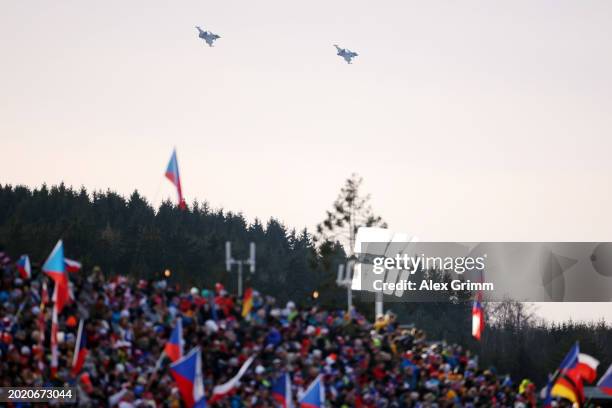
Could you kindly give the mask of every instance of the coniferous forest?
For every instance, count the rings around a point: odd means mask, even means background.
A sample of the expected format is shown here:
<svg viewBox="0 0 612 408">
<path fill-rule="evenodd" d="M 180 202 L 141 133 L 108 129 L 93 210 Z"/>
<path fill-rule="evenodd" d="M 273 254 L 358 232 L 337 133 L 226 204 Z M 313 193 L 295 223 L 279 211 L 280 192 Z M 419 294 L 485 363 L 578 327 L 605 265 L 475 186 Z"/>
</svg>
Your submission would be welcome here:
<svg viewBox="0 0 612 408">
<path fill-rule="evenodd" d="M 32 190 L 25 187 L 0 186 L 0 243 L 10 255 L 28 253 L 35 269 L 45 260 L 58 238 L 65 240 L 66 256 L 81 261 L 86 271 L 97 265 L 108 277 L 120 274 L 138 278 L 159 279 L 167 268 L 171 272 L 170 281 L 184 286 L 212 287 L 216 282 L 221 282 L 231 291 L 235 291 L 237 271 L 225 272 L 225 241 L 232 241 L 232 255 L 237 259 L 248 258 L 248 242 L 255 242 L 257 247 L 257 269 L 255 275 L 244 269 L 245 284 L 275 295 L 280 300 L 306 301 L 313 291 L 324 283 L 324 275 L 329 275 L 334 257 L 339 261 L 345 256 L 340 246 L 326 245 L 324 262 L 318 254 L 308 232 L 291 230 L 275 219 L 264 221 L 256 220 L 250 225 L 241 214 L 212 209 L 205 203 L 193 202 L 185 211 L 166 201 L 156 210 L 136 191 L 127 199 L 111 191 L 89 193 L 84 189 L 76 190 L 62 185 L 49 187 L 45 186 Z M 323 284 L 323 288 L 333 289 L 332 285 Z M 329 301 L 335 297 L 329 293 Z M 322 295 L 327 291 L 319 289 Z"/>
<path fill-rule="evenodd" d="M 135 190 L 128 199 L 111 191 L 89 192 L 83 188 L 78 190 L 62 185 L 32 189 L 22 186 L 0 185 L 0 249 L 15 258 L 23 253 L 30 256 L 35 274 L 59 238 L 64 240 L 66 256 L 83 262 L 83 273 L 88 273 L 96 266 L 108 277 L 121 274 L 137 279 L 161 279 L 166 269 L 171 271 L 169 282 L 185 287 L 211 287 L 219 281 L 231 292 L 236 292 L 236 272 L 226 273 L 225 268 L 225 241 L 231 241 L 234 258 L 247 258 L 249 241 L 257 244 L 257 269 L 254 275 L 244 270 L 245 285 L 274 296 L 281 302 L 292 300 L 301 304 L 345 308 L 346 290 L 335 286 L 337 265 L 346 259 L 342 245 L 326 240 L 315 244 L 313 236 L 307 230 L 297 231 L 274 219 L 249 223 L 242 214 L 212 208 L 205 202 L 194 202 L 185 211 L 168 201 L 155 208 Z M 432 340 L 446 340 L 462 344 L 479 354 L 483 362 L 517 378 L 528 377 L 541 384 L 555 368 L 575 341 L 580 341 L 581 350 L 600 359 L 600 372 L 612 362 L 612 328 L 603 322 L 597 323 L 570 322 L 554 324 L 536 319 L 518 303 L 509 302 L 503 307 L 487 308 L 487 327 L 482 342 L 475 342 L 470 335 L 470 303 L 455 304 L 387 303 L 402 322 L 424 329 Z M 370 312 L 372 305 L 356 295 L 356 304 L 364 312 Z M 311 296 L 315 290 L 320 294 L 316 300 Z"/>
</svg>

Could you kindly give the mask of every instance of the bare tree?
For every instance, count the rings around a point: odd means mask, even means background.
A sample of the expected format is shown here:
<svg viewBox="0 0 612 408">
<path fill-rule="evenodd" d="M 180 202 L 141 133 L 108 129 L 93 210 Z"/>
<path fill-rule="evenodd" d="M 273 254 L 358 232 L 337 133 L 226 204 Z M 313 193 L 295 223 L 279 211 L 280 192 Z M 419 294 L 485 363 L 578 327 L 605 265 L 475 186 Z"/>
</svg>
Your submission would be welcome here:
<svg viewBox="0 0 612 408">
<path fill-rule="evenodd" d="M 501 302 L 493 302 L 487 304 L 487 316 L 491 325 L 503 328 L 517 330 L 525 329 L 536 323 L 536 317 L 533 304 L 525 303 L 510 299 L 506 299 Z"/>
</svg>

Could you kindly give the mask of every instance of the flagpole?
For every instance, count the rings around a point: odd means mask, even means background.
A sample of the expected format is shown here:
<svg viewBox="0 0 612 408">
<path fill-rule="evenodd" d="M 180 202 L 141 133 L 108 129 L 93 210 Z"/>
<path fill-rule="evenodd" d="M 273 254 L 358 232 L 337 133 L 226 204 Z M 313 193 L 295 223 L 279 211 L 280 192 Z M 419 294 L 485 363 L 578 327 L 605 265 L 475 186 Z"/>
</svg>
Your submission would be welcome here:
<svg viewBox="0 0 612 408">
<path fill-rule="evenodd" d="M 238 296 L 241 297 L 242 297 L 243 291 L 243 287 L 242 289 L 243 284 L 242 275 L 242 261 L 238 261 Z"/>
<path fill-rule="evenodd" d="M 77 337 L 75 347 L 75 352 L 78 346 L 79 347 L 80 347 L 82 335 L 83 325 L 83 319 L 80 319 L 79 326 L 77 332 Z M 78 359 L 78 353 L 74 353 L 73 357 L 72 366 L 73 367 L 75 366 Z"/>
</svg>

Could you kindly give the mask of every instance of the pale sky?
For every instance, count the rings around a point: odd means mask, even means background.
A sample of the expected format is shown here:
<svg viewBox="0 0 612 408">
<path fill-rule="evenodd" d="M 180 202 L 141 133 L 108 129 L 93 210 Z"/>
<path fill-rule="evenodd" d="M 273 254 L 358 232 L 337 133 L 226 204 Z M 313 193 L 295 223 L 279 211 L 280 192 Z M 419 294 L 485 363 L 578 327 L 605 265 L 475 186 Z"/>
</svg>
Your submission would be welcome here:
<svg viewBox="0 0 612 408">
<path fill-rule="evenodd" d="M 422 240 L 483 241 L 612 241 L 612 139 L 612 3 L 608 1 L 420 1 L 180 1 L 0 1 L 0 6 L 0 183 L 39 186 L 42 182 L 114 190 L 127 195 L 136 188 L 156 204 L 175 193 L 162 175 L 173 146 L 177 147 L 185 197 L 210 201 L 210 205 L 244 213 L 248 219 L 277 217 L 293 228 L 315 227 L 332 203 L 344 179 L 355 171 L 363 176 L 375 210 L 396 230 L 415 234 Z M 612 306 L 582 306 L 551 317 L 612 317 Z M 212 49 L 197 38 L 196 24 L 222 36 Z M 351 66 L 335 55 L 333 42 L 360 53 Z"/>
</svg>

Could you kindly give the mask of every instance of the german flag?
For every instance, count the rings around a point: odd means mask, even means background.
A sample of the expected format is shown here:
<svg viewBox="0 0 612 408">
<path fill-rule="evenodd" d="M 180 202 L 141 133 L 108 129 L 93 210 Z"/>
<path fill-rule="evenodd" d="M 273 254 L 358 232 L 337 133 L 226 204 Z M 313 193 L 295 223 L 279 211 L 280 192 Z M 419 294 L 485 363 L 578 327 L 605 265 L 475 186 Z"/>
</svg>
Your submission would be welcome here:
<svg viewBox="0 0 612 408">
<path fill-rule="evenodd" d="M 253 292 L 252 288 L 247 288 L 244 295 L 242 306 L 242 317 L 244 317 L 248 316 L 253 306 Z"/>
<path fill-rule="evenodd" d="M 570 369 L 560 374 L 552 388 L 550 395 L 567 399 L 574 403 L 581 405 L 584 400 L 584 390 L 581 378 L 575 369 Z"/>
<path fill-rule="evenodd" d="M 599 363 L 596 359 L 580 352 L 578 343 L 576 343 L 567 355 L 561 364 L 552 382 L 552 387 L 549 392 L 551 396 L 564 398 L 572 402 L 581 406 L 585 399 L 583 381 L 592 382 L 596 375 L 596 370 Z"/>
</svg>

